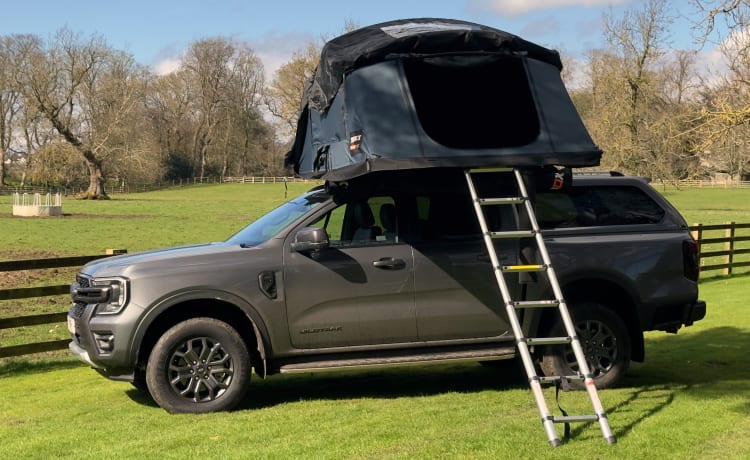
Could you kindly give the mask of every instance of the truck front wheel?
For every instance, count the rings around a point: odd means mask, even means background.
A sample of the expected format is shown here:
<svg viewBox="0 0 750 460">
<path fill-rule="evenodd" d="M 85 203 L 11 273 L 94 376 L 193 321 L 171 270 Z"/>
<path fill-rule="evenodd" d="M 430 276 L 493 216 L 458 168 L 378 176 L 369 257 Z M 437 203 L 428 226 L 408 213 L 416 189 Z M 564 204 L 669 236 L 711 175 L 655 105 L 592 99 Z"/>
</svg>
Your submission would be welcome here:
<svg viewBox="0 0 750 460">
<path fill-rule="evenodd" d="M 589 368 L 593 375 L 597 388 L 601 389 L 614 386 L 624 375 L 629 365 L 631 348 L 626 326 L 622 319 L 611 310 L 596 302 L 582 302 L 570 307 L 571 316 Z M 541 363 L 542 372 L 548 376 L 568 376 L 578 374 L 579 368 L 571 346 L 556 345 L 544 347 Z M 567 336 L 561 320 L 557 320 L 552 327 L 548 336 Z M 584 388 L 584 382 L 573 381 L 570 386 L 580 389 Z"/>
<path fill-rule="evenodd" d="M 229 410 L 235 407 L 244 398 L 250 381 L 251 371 L 251 361 L 246 345 L 236 330 L 224 322 L 211 318 L 200 317 L 187 320 L 177 324 L 164 333 L 154 347 L 149 357 L 146 372 L 146 382 L 150 393 L 158 405 L 170 413 L 202 413 Z"/>
</svg>

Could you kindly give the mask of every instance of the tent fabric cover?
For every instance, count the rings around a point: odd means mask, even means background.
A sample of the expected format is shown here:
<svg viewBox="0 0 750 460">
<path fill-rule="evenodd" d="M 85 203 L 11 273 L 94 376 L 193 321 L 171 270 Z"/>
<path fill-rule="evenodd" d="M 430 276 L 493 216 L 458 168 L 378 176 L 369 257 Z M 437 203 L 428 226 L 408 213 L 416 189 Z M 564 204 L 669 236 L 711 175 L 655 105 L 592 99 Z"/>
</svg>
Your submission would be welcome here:
<svg viewBox="0 0 750 460">
<path fill-rule="evenodd" d="M 358 68 L 401 55 L 425 56 L 453 52 L 499 52 L 525 54 L 535 59 L 550 63 L 561 70 L 562 66 L 559 53 L 545 48 L 503 31 L 478 24 L 449 19 L 422 18 L 399 20 L 363 27 L 333 39 L 326 43 L 321 53 L 320 61 L 306 97 L 311 108 L 323 112 L 330 106 L 330 101 L 334 97 L 346 74 Z"/>
<path fill-rule="evenodd" d="M 596 166 L 602 153 L 593 143 L 570 99 L 560 76 L 562 65 L 558 53 L 501 30 L 469 22 L 447 19 L 421 18 L 392 21 L 361 28 L 333 39 L 325 45 L 314 77 L 305 89 L 294 143 L 284 162 L 302 176 L 341 181 L 374 171 L 436 167 L 520 166 Z"/>
</svg>

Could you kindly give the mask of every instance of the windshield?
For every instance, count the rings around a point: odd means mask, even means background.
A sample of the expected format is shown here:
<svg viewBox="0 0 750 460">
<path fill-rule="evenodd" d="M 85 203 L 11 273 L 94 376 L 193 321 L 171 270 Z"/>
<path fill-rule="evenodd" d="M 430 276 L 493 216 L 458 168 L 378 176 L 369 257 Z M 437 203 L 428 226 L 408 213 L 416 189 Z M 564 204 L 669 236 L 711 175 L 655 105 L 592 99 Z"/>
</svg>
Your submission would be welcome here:
<svg viewBox="0 0 750 460">
<path fill-rule="evenodd" d="M 258 245 L 266 241 L 276 235 L 290 224 L 303 215 L 309 212 L 327 200 L 328 196 L 319 189 L 315 189 L 301 196 L 283 204 L 277 208 L 261 217 L 228 239 L 226 243 L 233 244 L 237 244 L 245 247 Z"/>
</svg>

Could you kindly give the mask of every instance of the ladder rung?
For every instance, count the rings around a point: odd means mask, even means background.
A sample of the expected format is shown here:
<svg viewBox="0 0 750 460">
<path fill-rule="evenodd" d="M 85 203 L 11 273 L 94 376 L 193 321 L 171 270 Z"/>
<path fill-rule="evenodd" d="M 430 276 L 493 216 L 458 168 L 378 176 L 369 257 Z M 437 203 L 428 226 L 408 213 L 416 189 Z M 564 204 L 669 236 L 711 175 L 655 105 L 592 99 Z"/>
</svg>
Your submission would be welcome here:
<svg viewBox="0 0 750 460">
<path fill-rule="evenodd" d="M 521 204 L 525 202 L 525 197 L 499 197 L 497 198 L 478 198 L 477 201 L 480 205 L 489 205 L 512 204 Z"/>
<path fill-rule="evenodd" d="M 532 230 L 516 230 L 514 231 L 494 231 L 488 232 L 490 237 L 495 238 L 518 238 L 533 237 L 536 233 Z"/>
<path fill-rule="evenodd" d="M 572 337 L 549 337 L 547 338 L 526 338 L 525 341 L 528 345 L 547 345 L 568 344 L 572 342 Z"/>
<path fill-rule="evenodd" d="M 512 172 L 514 168 L 510 167 L 486 167 L 484 168 L 471 168 L 467 171 L 470 173 L 483 173 L 504 172 Z"/>
<path fill-rule="evenodd" d="M 574 415 L 572 416 L 553 416 L 551 420 L 555 423 L 580 422 L 585 422 L 598 421 L 600 417 L 597 415 Z"/>
<path fill-rule="evenodd" d="M 501 266 L 501 270 L 504 272 L 543 272 L 547 270 L 547 265 L 504 265 L 506 266 Z"/>
<path fill-rule="evenodd" d="M 568 381 L 584 381 L 585 377 L 581 375 L 571 375 L 567 376 L 540 376 L 538 380 L 542 383 L 552 383 L 565 380 Z"/>
<path fill-rule="evenodd" d="M 537 308 L 556 307 L 560 305 L 560 302 L 557 300 L 536 300 L 534 301 L 514 301 L 512 305 L 516 308 Z"/>
</svg>

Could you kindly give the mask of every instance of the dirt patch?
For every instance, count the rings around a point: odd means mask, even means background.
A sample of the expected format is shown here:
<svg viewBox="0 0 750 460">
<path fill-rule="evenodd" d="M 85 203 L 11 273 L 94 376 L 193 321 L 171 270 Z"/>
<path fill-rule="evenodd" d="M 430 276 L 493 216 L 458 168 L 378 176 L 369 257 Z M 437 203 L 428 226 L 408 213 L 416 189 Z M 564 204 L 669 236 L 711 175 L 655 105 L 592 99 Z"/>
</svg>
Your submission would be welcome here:
<svg viewBox="0 0 750 460">
<path fill-rule="evenodd" d="M 54 268 L 50 269 L 21 270 L 0 272 L 0 289 L 10 289 L 38 285 L 42 282 L 48 280 L 58 277 L 63 269 Z M 22 260 L 45 259 L 59 257 L 54 252 L 34 250 L 0 250 L 0 260 L 18 261 Z"/>
</svg>

